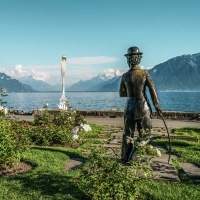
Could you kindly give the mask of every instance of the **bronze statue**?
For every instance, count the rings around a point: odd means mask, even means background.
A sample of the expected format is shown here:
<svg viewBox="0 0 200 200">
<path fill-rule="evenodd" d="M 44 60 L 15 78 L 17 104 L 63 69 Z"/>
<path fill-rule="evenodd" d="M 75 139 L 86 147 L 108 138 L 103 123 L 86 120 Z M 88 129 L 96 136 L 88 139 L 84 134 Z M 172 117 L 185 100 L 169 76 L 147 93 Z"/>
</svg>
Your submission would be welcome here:
<svg viewBox="0 0 200 200">
<path fill-rule="evenodd" d="M 138 66 L 141 60 L 143 54 L 138 47 L 130 47 L 125 55 L 128 64 L 130 69 L 122 75 L 119 92 L 120 97 L 127 97 L 127 100 L 124 111 L 124 132 L 122 142 L 122 156 L 121 161 L 125 162 L 129 161 L 129 157 L 131 152 L 131 144 L 127 144 L 127 136 L 133 138 L 136 125 L 137 125 L 137 129 L 139 133 L 139 141 L 144 139 L 151 134 L 152 124 L 152 110 L 148 101 L 146 91 L 146 85 L 149 89 L 149 90 L 153 104 L 158 114 L 162 113 L 161 107 L 159 106 L 159 102 L 155 87 L 147 71 L 142 69 Z"/>
</svg>

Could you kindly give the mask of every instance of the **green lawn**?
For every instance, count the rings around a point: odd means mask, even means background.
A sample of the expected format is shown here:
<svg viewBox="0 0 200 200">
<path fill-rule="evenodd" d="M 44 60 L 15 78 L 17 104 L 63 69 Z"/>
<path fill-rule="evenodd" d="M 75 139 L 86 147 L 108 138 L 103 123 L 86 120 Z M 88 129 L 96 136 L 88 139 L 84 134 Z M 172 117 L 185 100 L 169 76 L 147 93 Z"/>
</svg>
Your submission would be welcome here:
<svg viewBox="0 0 200 200">
<path fill-rule="evenodd" d="M 23 159 L 28 161 L 34 164 L 35 168 L 30 172 L 26 174 L 17 176 L 10 178 L 5 178 L 7 177 L 0 178 L 0 199 L 16 200 L 27 199 L 27 200 L 32 199 L 71 199 L 69 198 L 72 194 L 73 199 L 80 199 L 81 193 L 77 188 L 75 179 L 76 173 L 74 172 L 70 173 L 64 169 L 64 163 L 70 158 L 68 157 L 76 154 L 64 148 L 60 148 L 56 147 L 52 148 L 40 147 L 33 147 L 24 154 Z"/>
<path fill-rule="evenodd" d="M 64 164 L 70 156 L 76 156 L 80 155 L 74 151 L 63 148 L 55 147 L 33 147 L 24 154 L 23 159 L 28 161 L 34 164 L 35 168 L 30 172 L 26 174 L 16 176 L 11 178 L 1 177 L 0 180 L 0 199 L 5 200 L 9 199 L 15 200 L 19 200 L 56 199 L 84 199 L 84 192 L 79 190 L 77 183 L 77 178 L 79 177 L 80 169 L 69 171 L 64 170 Z M 171 199 L 175 200 L 180 199 L 189 200 L 198 199 L 200 195 L 200 186 L 187 181 L 179 183 L 175 183 L 149 180 L 143 184 L 140 188 L 140 197 L 143 199 Z"/>
<path fill-rule="evenodd" d="M 47 199 L 51 200 L 68 199 L 81 200 L 88 199 L 92 199 L 87 196 L 84 190 L 88 190 L 90 188 L 79 188 L 78 182 L 83 169 L 80 167 L 71 171 L 66 171 L 64 168 L 64 163 L 71 157 L 77 157 L 82 156 L 89 150 L 94 138 L 104 129 L 99 126 L 93 126 L 93 133 L 88 133 L 85 138 L 90 138 L 88 141 L 82 140 L 80 146 L 75 148 L 53 147 L 34 146 L 27 150 L 23 153 L 22 160 L 31 163 L 34 167 L 34 169 L 28 173 L 12 177 L 0 177 L 0 199 L 5 200 L 38 200 Z M 160 181 L 154 181 L 150 179 L 146 179 L 141 184 L 139 179 L 137 189 L 139 194 L 137 200 L 139 199 L 166 200 L 164 199 L 177 200 L 182 199 L 187 200 L 200 199 L 200 185 L 196 185 L 187 179 L 181 179 L 181 182 L 176 183 Z M 172 153 L 179 155 L 179 162 L 190 162 L 200 165 L 200 143 L 172 140 Z M 153 144 L 166 146 L 168 145 L 168 141 L 158 140 Z M 113 173 L 114 168 L 109 169 L 109 162 L 106 165 L 108 173 Z M 132 188 L 127 181 L 125 186 Z M 97 170 L 99 174 L 103 170 Z M 115 174 L 112 179 L 116 179 Z M 192 130 L 197 134 L 196 130 Z M 119 184 L 123 185 L 123 183 L 117 183 Z M 124 172 L 120 171 L 119 174 Z M 115 187 L 116 182 L 113 186 Z M 82 134 L 82 139 L 84 138 Z"/>
</svg>

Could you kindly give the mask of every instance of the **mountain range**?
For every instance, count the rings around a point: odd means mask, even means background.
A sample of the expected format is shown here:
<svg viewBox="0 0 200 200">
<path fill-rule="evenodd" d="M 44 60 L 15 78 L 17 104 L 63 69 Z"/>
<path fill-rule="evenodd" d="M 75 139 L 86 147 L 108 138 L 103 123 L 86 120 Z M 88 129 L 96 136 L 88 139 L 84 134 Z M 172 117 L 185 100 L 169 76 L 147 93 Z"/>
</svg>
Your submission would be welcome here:
<svg viewBox="0 0 200 200">
<path fill-rule="evenodd" d="M 83 81 L 81 80 L 71 86 L 72 87 L 67 88 L 67 91 L 102 91 L 102 87 L 103 89 L 105 85 L 112 84 L 119 78 L 121 74 L 120 74 L 118 70 L 114 71 L 116 70 L 111 69 L 107 69 L 101 74 L 89 80 Z M 106 91 L 105 89 L 104 91 Z"/>
<path fill-rule="evenodd" d="M 178 56 L 168 60 L 168 61 L 162 63 L 155 66 L 151 69 L 148 70 L 149 73 L 158 91 L 200 91 L 200 53 L 196 53 L 198 54 L 193 54 Z M 104 82 L 99 85 L 96 86 L 96 91 L 118 91 L 119 89 L 120 84 L 121 76 L 116 76 L 111 79 Z M 87 81 L 87 85 L 95 84 L 94 83 L 94 79 L 92 79 Z M 86 87 L 82 86 L 81 91 L 87 91 L 89 87 Z M 71 86 L 73 87 L 75 84 Z"/>
<path fill-rule="evenodd" d="M 0 88 L 5 88 L 7 92 L 34 92 L 34 89 L 30 86 L 26 84 L 21 83 L 19 80 L 14 79 L 9 76 L 8 77 L 5 73 L 1 73 L 0 71 Z"/>
<path fill-rule="evenodd" d="M 149 70 L 149 73 L 154 82 L 156 86 L 157 90 L 187 90 L 200 91 L 200 53 L 196 53 L 198 54 L 188 55 L 184 55 L 173 58 L 163 63 L 157 65 L 153 68 Z"/>
<path fill-rule="evenodd" d="M 193 54 L 178 56 L 171 59 L 167 61 L 157 65 L 150 69 L 148 71 L 158 91 L 167 91 L 165 90 L 176 91 L 200 91 L 200 53 L 196 53 L 198 54 Z M 119 70 L 107 69 L 101 74 L 97 76 L 85 81 L 81 80 L 65 89 L 68 91 L 118 91 L 120 83 L 121 77 Z M 35 80 L 32 76 L 16 79 L 12 78 L 4 73 L 0 73 L 0 87 L 6 88 L 8 92 L 23 92 L 46 91 L 61 91 L 61 85 L 59 84 L 53 86 L 45 82 L 40 80 Z"/>
</svg>

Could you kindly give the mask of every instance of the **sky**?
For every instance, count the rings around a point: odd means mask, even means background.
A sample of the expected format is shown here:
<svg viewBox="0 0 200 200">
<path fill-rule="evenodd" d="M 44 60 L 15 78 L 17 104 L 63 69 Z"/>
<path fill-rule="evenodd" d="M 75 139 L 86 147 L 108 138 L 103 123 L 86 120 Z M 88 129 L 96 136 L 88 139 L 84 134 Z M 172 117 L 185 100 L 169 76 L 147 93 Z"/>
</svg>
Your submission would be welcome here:
<svg viewBox="0 0 200 200">
<path fill-rule="evenodd" d="M 129 69 L 124 55 L 129 47 L 133 46 L 137 46 L 144 55 L 140 64 L 142 68 L 149 69 L 174 57 L 186 54 L 194 54 L 200 52 L 200 0 L 170 0 L 166 1 L 158 0 L 144 0 L 140 1 L 136 0 L 72 0 L 0 0 L 0 72 L 3 72 L 13 77 L 20 77 L 32 75 L 36 79 L 45 81 L 51 84 L 61 83 L 61 58 L 64 54 L 67 58 L 66 73 L 65 84 L 70 85 L 80 80 L 86 80 L 96 76 L 106 70 L 110 69 L 119 70 L 122 74 Z"/>
</svg>

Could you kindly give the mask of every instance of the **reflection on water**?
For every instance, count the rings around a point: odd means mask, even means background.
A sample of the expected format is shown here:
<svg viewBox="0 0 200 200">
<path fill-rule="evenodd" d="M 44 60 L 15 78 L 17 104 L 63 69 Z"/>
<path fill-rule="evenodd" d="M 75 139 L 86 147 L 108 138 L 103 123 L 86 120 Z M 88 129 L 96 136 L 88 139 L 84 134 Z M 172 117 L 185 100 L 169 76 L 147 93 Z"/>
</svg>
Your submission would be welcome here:
<svg viewBox="0 0 200 200">
<path fill-rule="evenodd" d="M 66 96 L 70 106 L 74 109 L 81 110 L 110 110 L 114 108 L 119 110 L 123 110 L 126 100 L 126 98 L 119 97 L 119 92 L 66 92 Z M 44 92 L 42 93 L 9 93 L 5 99 L 7 102 L 7 107 L 14 107 L 11 109 L 18 110 L 26 110 L 31 111 L 36 109 L 41 108 L 48 102 L 50 108 L 57 108 L 61 94 L 60 92 Z M 159 92 L 158 94 L 161 106 L 162 106 L 163 110 L 168 111 L 193 111 L 200 112 L 200 92 Z"/>
</svg>

